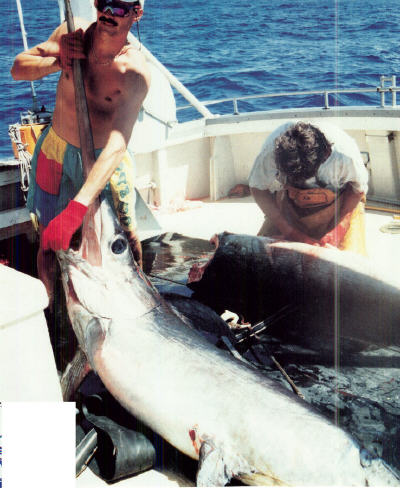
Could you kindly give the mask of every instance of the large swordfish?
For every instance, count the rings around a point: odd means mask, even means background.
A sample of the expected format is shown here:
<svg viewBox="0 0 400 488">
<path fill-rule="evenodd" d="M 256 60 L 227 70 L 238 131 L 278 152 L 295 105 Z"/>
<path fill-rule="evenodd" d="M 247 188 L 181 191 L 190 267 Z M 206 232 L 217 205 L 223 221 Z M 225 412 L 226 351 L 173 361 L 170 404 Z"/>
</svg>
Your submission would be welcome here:
<svg viewBox="0 0 400 488">
<path fill-rule="evenodd" d="M 353 253 L 313 246 L 302 243 L 279 241 L 270 238 L 236 234 L 223 233 L 213 237 L 211 241 L 216 247 L 215 255 L 204 267 L 193 266 L 189 274 L 190 287 L 194 290 L 193 297 L 220 313 L 227 309 L 240 315 L 247 321 L 255 323 L 275 314 L 284 307 L 291 305 L 294 313 L 269 326 L 268 333 L 284 340 L 296 342 L 319 351 L 325 349 L 329 351 L 363 349 L 372 345 L 385 346 L 400 345 L 400 280 L 398 276 L 379 267 L 370 259 Z"/>
<path fill-rule="evenodd" d="M 80 249 L 58 252 L 66 295 L 68 312 L 80 345 L 92 366 L 112 395 L 129 411 L 182 452 L 199 461 L 197 485 L 222 486 L 233 477 L 252 485 L 400 485 L 399 479 L 378 459 L 373 459 L 353 441 L 349 435 L 316 412 L 307 404 L 256 370 L 236 360 L 207 341 L 170 309 L 133 260 L 127 240 L 107 201 L 91 206 L 84 222 Z"/>
</svg>

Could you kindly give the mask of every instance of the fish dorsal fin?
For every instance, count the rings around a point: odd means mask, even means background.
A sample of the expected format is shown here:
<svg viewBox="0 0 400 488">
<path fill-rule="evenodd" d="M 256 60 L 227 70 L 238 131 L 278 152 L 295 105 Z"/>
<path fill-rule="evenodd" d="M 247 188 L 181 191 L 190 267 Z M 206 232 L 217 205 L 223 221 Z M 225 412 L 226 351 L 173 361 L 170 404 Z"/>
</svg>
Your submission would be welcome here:
<svg viewBox="0 0 400 488">
<path fill-rule="evenodd" d="M 235 454 L 233 455 L 228 452 L 222 444 L 217 444 L 213 439 L 209 438 L 204 439 L 203 435 L 199 455 L 199 463 L 196 482 L 197 486 L 223 486 L 233 478 L 242 473 L 246 473 L 250 474 L 252 470 L 246 461 L 240 456 Z"/>
</svg>

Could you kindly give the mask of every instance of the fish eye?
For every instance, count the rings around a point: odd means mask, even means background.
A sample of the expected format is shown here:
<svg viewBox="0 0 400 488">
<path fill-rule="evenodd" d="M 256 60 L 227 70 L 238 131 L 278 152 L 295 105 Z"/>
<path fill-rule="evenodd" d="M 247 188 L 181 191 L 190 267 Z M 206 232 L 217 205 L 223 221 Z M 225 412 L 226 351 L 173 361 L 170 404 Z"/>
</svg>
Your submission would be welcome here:
<svg viewBox="0 0 400 488">
<path fill-rule="evenodd" d="M 119 236 L 111 245 L 111 249 L 113 253 L 114 254 L 118 255 L 123 253 L 127 248 L 127 244 L 126 240 L 120 237 Z"/>
</svg>

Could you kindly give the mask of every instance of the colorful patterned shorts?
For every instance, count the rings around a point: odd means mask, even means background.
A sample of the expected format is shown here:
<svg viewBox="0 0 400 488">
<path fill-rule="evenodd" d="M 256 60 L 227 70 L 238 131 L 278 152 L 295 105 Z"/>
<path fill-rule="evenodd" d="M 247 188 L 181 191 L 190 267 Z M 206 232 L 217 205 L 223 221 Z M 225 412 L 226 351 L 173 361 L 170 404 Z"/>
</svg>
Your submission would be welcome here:
<svg viewBox="0 0 400 488">
<path fill-rule="evenodd" d="M 46 227 L 51 220 L 63 210 L 79 191 L 84 181 L 82 167 L 82 161 L 80 149 L 68 143 L 59 137 L 49 125 L 40 137 L 36 145 L 31 164 L 31 171 L 30 184 L 27 201 L 27 208 L 36 215 L 40 223 Z M 113 174 L 102 193 L 110 202 L 114 208 L 121 224 L 125 231 L 133 233 L 136 229 L 135 209 L 136 193 L 133 183 L 133 158 L 126 152 L 120 164 Z M 96 159 L 101 152 L 100 148 L 95 153 Z"/>
</svg>

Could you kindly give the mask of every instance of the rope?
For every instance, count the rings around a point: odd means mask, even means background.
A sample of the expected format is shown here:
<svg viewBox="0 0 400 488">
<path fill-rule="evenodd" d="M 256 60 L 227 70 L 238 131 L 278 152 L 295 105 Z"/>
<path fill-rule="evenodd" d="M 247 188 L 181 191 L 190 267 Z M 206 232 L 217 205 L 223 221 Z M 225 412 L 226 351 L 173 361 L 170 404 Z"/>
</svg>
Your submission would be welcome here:
<svg viewBox="0 0 400 488">
<path fill-rule="evenodd" d="M 24 193 L 24 197 L 26 201 L 26 193 L 29 188 L 29 172 L 31 168 L 31 160 L 32 156 L 26 150 L 27 145 L 22 142 L 19 128 L 21 124 L 15 124 L 9 126 L 8 132 L 12 142 L 15 143 L 18 153 L 18 158 L 20 170 L 20 174 L 21 188 Z"/>
</svg>

